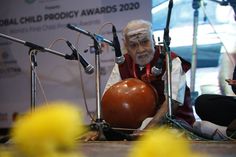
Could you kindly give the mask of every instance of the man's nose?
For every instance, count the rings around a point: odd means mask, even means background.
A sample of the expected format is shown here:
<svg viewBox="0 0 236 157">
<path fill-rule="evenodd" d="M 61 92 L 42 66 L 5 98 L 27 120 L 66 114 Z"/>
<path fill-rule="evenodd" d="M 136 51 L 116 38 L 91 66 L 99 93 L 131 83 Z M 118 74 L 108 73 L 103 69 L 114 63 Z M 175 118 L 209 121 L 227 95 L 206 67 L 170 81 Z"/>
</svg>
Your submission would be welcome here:
<svg viewBox="0 0 236 157">
<path fill-rule="evenodd" d="M 143 46 L 139 43 L 138 44 L 137 51 L 139 52 L 143 52 L 145 50 Z"/>
</svg>

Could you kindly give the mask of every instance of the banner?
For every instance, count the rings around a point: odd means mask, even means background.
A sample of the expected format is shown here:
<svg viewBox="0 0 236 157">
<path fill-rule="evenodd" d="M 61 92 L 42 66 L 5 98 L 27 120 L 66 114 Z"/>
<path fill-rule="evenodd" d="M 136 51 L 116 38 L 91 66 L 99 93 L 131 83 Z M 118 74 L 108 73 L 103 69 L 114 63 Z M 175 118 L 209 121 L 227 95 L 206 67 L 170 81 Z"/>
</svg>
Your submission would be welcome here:
<svg viewBox="0 0 236 157">
<path fill-rule="evenodd" d="M 73 54 L 65 41 L 69 41 L 77 48 L 80 55 L 84 57 L 86 61 L 95 67 L 95 55 L 92 50 L 93 40 L 89 37 L 74 31 L 67 28 L 67 24 L 72 24 L 86 31 L 99 34 L 105 38 L 112 41 L 112 28 L 109 23 L 115 24 L 117 30 L 119 39 L 122 46 L 122 29 L 131 19 L 142 19 L 151 20 L 151 1 L 135 0 L 89 0 L 85 1 L 79 0 L 5 0 L 1 2 L 0 11 L 0 33 L 10 36 L 20 40 L 33 43 L 68 55 Z M 88 106 L 90 112 L 96 112 L 96 82 L 95 73 L 91 74 L 86 74 L 78 61 L 67 60 L 63 57 L 47 52 L 38 51 L 35 56 L 37 80 L 36 87 L 36 106 L 48 101 L 59 100 L 71 101 L 81 106 L 85 110 L 85 103 L 83 93 L 84 91 Z M 0 37 L 0 86 L 1 90 L 0 99 L 0 128 L 9 127 L 12 122 L 12 118 L 17 113 L 23 113 L 32 108 L 31 105 L 31 72 L 30 68 L 32 60 L 29 55 L 30 48 L 23 44 Z M 103 92 L 105 85 L 115 61 L 114 49 L 106 44 L 102 44 L 102 54 L 100 55 L 100 63 L 101 93 Z M 85 121 L 90 123 L 88 116 Z M 81 67 L 82 73 L 79 72 Z"/>
</svg>

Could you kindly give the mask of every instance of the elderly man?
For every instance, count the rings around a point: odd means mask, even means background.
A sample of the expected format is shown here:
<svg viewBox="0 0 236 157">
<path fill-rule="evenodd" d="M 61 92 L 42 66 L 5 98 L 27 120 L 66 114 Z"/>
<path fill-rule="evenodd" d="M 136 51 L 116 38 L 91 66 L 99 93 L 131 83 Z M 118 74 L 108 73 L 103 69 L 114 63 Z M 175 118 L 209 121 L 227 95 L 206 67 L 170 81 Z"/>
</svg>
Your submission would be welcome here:
<svg viewBox="0 0 236 157">
<path fill-rule="evenodd" d="M 108 81 L 105 90 L 106 90 L 115 83 L 122 80 L 129 78 L 136 78 L 141 80 L 150 84 L 154 87 L 158 94 L 159 101 L 158 101 L 156 113 L 150 122 L 145 127 L 145 129 L 151 128 L 160 124 L 168 111 L 168 106 L 166 98 L 165 85 L 166 79 L 166 71 L 165 56 L 160 57 L 163 61 L 162 68 L 162 72 L 158 76 L 154 76 L 151 72 L 151 68 L 156 65 L 157 62 L 161 55 L 161 51 L 164 51 L 163 47 L 156 45 L 152 33 L 152 26 L 150 22 L 140 19 L 129 22 L 123 30 L 123 38 L 124 46 L 126 50 L 125 56 L 125 62 L 119 65 L 115 64 Z M 189 88 L 186 84 L 185 72 L 190 69 L 190 64 L 179 57 L 175 53 L 171 52 L 172 67 L 171 71 L 172 81 L 172 98 L 173 114 L 175 118 L 184 121 L 191 126 L 195 120 L 191 104 Z M 89 139 L 96 139 L 94 135 L 94 137 Z"/>
<path fill-rule="evenodd" d="M 124 41 L 124 45 L 127 51 L 125 55 L 125 62 L 120 65 L 115 64 L 115 66 L 107 83 L 105 90 L 107 89 L 116 82 L 129 78 L 136 78 L 144 81 L 148 81 L 156 90 L 158 94 L 159 98 L 159 103 L 157 104 L 159 109 L 151 122 L 149 123 L 147 127 L 151 127 L 157 125 L 163 117 L 168 111 L 167 102 L 165 96 L 165 92 L 164 88 L 165 84 L 165 72 L 166 66 L 163 62 L 162 68 L 163 70 L 161 74 L 155 77 L 151 73 L 151 68 L 156 65 L 156 63 L 159 59 L 162 47 L 154 45 L 155 43 L 152 34 L 152 30 L 151 25 L 148 21 L 142 20 L 134 20 L 129 22 L 123 30 Z M 181 119 L 192 125 L 195 120 L 193 115 L 192 108 L 190 104 L 190 98 L 189 89 L 186 84 L 185 72 L 188 70 L 190 65 L 185 61 L 173 53 L 171 53 L 172 63 L 172 68 L 171 72 L 172 78 L 172 87 L 173 109 L 174 114 L 177 119 Z"/>
</svg>

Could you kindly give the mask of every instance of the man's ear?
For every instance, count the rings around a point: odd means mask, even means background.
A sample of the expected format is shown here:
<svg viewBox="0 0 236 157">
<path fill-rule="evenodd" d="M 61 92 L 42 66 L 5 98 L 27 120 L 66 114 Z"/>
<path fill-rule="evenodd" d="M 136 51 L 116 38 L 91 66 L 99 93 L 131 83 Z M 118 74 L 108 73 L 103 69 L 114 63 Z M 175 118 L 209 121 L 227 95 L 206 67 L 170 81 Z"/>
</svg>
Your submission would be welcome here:
<svg viewBox="0 0 236 157">
<path fill-rule="evenodd" d="M 126 38 L 122 38 L 123 48 L 122 47 L 123 53 L 124 54 L 126 54 L 128 50 L 127 49 L 127 43 L 125 39 Z"/>
<path fill-rule="evenodd" d="M 126 39 L 124 38 L 122 38 L 123 43 L 126 50 L 128 48 L 128 44 Z"/>
<path fill-rule="evenodd" d="M 122 38 L 122 42 L 125 43 L 126 43 L 125 38 Z"/>
</svg>

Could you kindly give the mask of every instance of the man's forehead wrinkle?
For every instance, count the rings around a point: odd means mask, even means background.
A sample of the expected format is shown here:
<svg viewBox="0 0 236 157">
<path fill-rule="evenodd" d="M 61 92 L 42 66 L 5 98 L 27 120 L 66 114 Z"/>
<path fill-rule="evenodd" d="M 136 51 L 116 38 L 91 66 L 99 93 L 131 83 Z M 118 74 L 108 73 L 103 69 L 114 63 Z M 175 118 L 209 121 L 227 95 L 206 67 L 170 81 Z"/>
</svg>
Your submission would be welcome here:
<svg viewBox="0 0 236 157">
<path fill-rule="evenodd" d="M 128 41 L 133 42 L 138 42 L 143 40 L 147 40 L 150 39 L 149 33 L 147 31 L 146 33 L 142 33 L 136 34 L 129 36 L 128 37 Z"/>
<path fill-rule="evenodd" d="M 145 34 L 149 33 L 149 29 L 145 27 L 144 29 L 143 27 L 135 30 L 131 30 L 127 32 L 127 36 L 130 36 L 140 34 Z"/>
<path fill-rule="evenodd" d="M 147 35 L 135 35 L 130 37 L 129 36 L 129 41 L 133 42 L 137 41 L 135 42 L 140 41 L 141 41 L 149 38 L 148 37 Z"/>
</svg>

